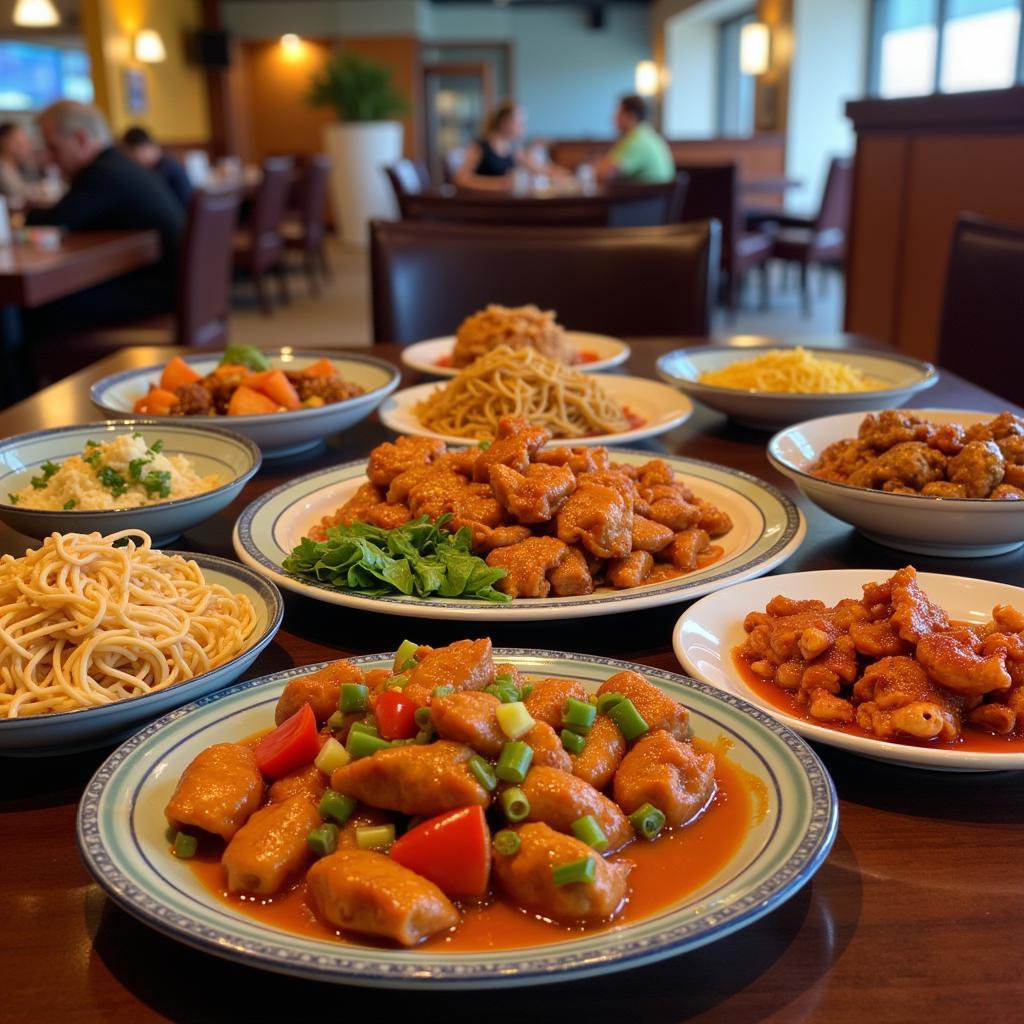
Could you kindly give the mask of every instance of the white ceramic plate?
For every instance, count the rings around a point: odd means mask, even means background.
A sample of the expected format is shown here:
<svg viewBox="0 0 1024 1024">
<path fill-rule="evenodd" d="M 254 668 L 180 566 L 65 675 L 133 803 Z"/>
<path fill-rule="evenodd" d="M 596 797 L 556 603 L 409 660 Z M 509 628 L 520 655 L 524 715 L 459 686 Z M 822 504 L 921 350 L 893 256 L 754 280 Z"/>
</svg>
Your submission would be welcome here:
<svg viewBox="0 0 1024 1024">
<path fill-rule="evenodd" d="M 236 498 L 247 481 L 258 471 L 262 459 L 258 448 L 250 440 L 226 430 L 191 426 L 186 419 L 170 420 L 135 419 L 50 429 L 14 437 L 0 443 L 0 521 L 30 537 L 41 539 L 54 532 L 113 533 L 126 528 L 143 529 L 152 536 L 155 546 L 162 546 L 222 510 Z M 80 455 L 89 439 L 104 443 L 131 430 L 141 432 L 148 444 L 162 440 L 164 454 L 186 456 L 199 476 L 217 475 L 221 482 L 216 488 L 194 496 L 134 509 L 91 511 L 30 509 L 10 503 L 10 494 L 25 488 L 44 462 L 61 463 L 73 455 Z"/>
<path fill-rule="evenodd" d="M 750 611 L 763 611 L 766 603 L 779 594 L 798 600 L 819 599 L 830 605 L 844 598 L 860 598 L 863 584 L 888 579 L 893 571 L 852 569 L 814 571 L 773 576 L 747 582 L 710 595 L 692 605 L 679 619 L 673 631 L 673 646 L 677 657 L 688 673 L 724 692 L 741 697 L 768 712 L 805 738 L 885 762 L 928 769 L 958 771 L 1024 770 L 1024 752 L 992 753 L 931 748 L 848 734 L 786 713 L 760 699 L 747 685 L 734 666 L 731 651 L 746 638 L 742 620 Z M 941 574 L 919 573 L 921 589 L 956 621 L 989 622 L 993 605 L 1005 603 L 1024 609 L 1024 589 L 1008 585 Z"/>
<path fill-rule="evenodd" d="M 574 369 L 587 373 L 599 372 L 620 365 L 630 357 L 630 345 L 616 338 L 587 332 L 567 331 L 566 336 L 569 343 L 582 355 L 591 360 L 574 364 Z M 417 342 L 403 349 L 401 355 L 402 362 L 409 367 L 425 374 L 440 377 L 453 377 L 460 371 L 449 363 L 455 344 L 455 336 L 450 336 Z"/>
<path fill-rule="evenodd" d="M 390 364 L 375 357 L 346 353 L 283 348 L 263 351 L 272 368 L 299 370 L 323 358 L 329 358 L 343 379 L 361 384 L 365 394 L 316 408 L 253 416 L 190 416 L 186 422 L 196 426 L 226 427 L 248 438 L 258 445 L 266 457 L 279 457 L 318 447 L 327 438 L 363 420 L 399 385 L 400 373 Z M 133 414 L 134 403 L 148 392 L 150 385 L 158 383 L 165 362 L 155 366 L 125 371 L 101 379 L 90 388 L 90 398 L 97 407 L 117 417 Z M 187 356 L 184 361 L 202 375 L 213 372 L 224 353 L 217 352 L 198 356 Z M 182 422 L 182 417 L 158 417 L 161 422 Z"/>
<path fill-rule="evenodd" d="M 714 541 L 725 549 L 722 559 L 702 570 L 660 583 L 624 590 L 602 589 L 586 597 L 520 598 L 503 605 L 480 600 L 406 597 L 368 597 L 339 590 L 284 570 L 282 562 L 314 525 L 341 506 L 365 480 L 365 459 L 309 474 L 262 495 L 246 508 L 235 525 L 233 543 L 239 558 L 286 589 L 324 602 L 389 614 L 445 620 L 526 621 L 557 616 L 561 618 L 587 617 L 636 610 L 689 600 L 735 581 L 762 575 L 789 557 L 801 544 L 806 532 L 806 521 L 792 502 L 769 485 L 745 473 L 708 463 L 676 457 L 660 456 L 700 495 L 727 511 L 735 524 L 729 533 Z M 615 450 L 614 461 L 639 465 L 651 459 L 652 453 Z"/>
<path fill-rule="evenodd" d="M 827 855 L 837 828 L 837 805 L 831 780 L 815 754 L 793 733 L 748 704 L 682 677 L 641 666 L 583 655 L 524 650 L 498 650 L 495 654 L 530 675 L 578 679 L 593 689 L 617 670 L 636 669 L 690 709 L 693 735 L 713 742 L 724 735 L 731 741 L 730 758 L 764 786 L 767 812 L 752 819 L 740 848 L 713 878 L 679 904 L 636 923 L 559 942 L 510 950 L 447 954 L 434 950 L 407 950 L 341 943 L 281 931 L 237 911 L 205 890 L 188 865 L 169 855 L 163 810 L 183 769 L 204 748 L 218 742 L 235 741 L 272 723 L 274 705 L 286 681 L 319 666 L 302 667 L 242 684 L 161 718 L 122 746 L 101 767 L 85 790 L 78 812 L 78 844 L 86 866 L 115 902 L 151 927 L 200 950 L 259 968 L 328 982 L 385 987 L 465 989 L 531 985 L 573 979 L 634 967 L 699 947 L 746 926 L 789 898 L 812 876 Z M 373 655 L 352 660 L 368 669 L 390 664 L 392 655 Z"/>
<path fill-rule="evenodd" d="M 944 557 L 976 557 L 996 555 L 1014 550 L 1024 543 L 1024 502 L 977 499 L 938 498 L 919 495 L 903 495 L 819 479 L 808 470 L 817 463 L 824 448 L 834 441 L 857 436 L 863 412 L 824 417 L 799 424 L 775 435 L 768 444 L 768 458 L 777 470 L 795 481 L 806 497 L 831 515 L 860 529 L 867 537 L 883 545 L 915 553 Z M 913 414 L 937 422 L 969 425 L 993 419 L 995 414 L 955 410 L 925 410 L 915 410 Z"/>
<path fill-rule="evenodd" d="M 644 425 L 616 434 L 608 434 L 569 439 L 554 439 L 553 444 L 570 444 L 574 446 L 623 445 L 662 434 L 686 422 L 694 409 L 688 398 L 664 384 L 643 378 L 607 374 L 600 379 L 601 387 L 622 406 L 645 418 Z M 414 412 L 414 407 L 445 384 L 428 383 L 399 391 L 384 402 L 379 409 L 380 420 L 389 428 L 397 433 L 438 438 L 452 445 L 465 445 L 470 442 L 467 438 L 437 433 L 423 426 Z"/>
<path fill-rule="evenodd" d="M 657 368 L 661 377 L 693 398 L 745 425 L 758 429 L 773 430 L 813 417 L 838 411 L 863 411 L 900 406 L 914 394 L 935 384 L 939 375 L 931 364 L 893 353 L 820 348 L 810 345 L 802 346 L 819 357 L 847 364 L 874 378 L 887 382 L 887 387 L 873 391 L 817 395 L 761 392 L 712 386 L 699 383 L 700 374 L 775 351 L 791 351 L 793 346 L 769 346 L 752 347 L 708 346 L 676 350 L 658 358 Z"/>
<path fill-rule="evenodd" d="M 203 554 L 167 551 L 168 555 L 179 554 L 198 563 L 207 581 L 248 596 L 256 613 L 256 622 L 243 651 L 230 661 L 189 681 L 149 694 L 102 706 L 14 719 L 0 718 L 0 754 L 8 756 L 55 756 L 112 744 L 119 741 L 159 715 L 225 687 L 239 678 L 278 632 L 283 616 L 283 601 L 276 587 L 251 570 L 230 560 Z"/>
</svg>

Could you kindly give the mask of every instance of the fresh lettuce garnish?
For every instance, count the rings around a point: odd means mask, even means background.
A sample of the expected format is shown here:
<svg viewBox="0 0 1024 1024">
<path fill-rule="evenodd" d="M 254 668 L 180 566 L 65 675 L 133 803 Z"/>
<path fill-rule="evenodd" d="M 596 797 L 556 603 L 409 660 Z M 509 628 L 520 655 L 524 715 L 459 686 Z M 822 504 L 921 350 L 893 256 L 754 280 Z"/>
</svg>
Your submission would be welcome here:
<svg viewBox="0 0 1024 1024">
<path fill-rule="evenodd" d="M 219 365 L 242 365 L 255 372 L 264 371 L 270 369 L 270 364 L 262 352 L 253 346 L 229 345 L 226 349 Z"/>
<path fill-rule="evenodd" d="M 441 528 L 452 517 L 447 514 L 432 522 L 425 516 L 390 530 L 360 522 L 328 528 L 326 541 L 318 542 L 305 537 L 283 561 L 283 567 L 290 572 L 310 576 L 330 586 L 375 597 L 398 592 L 405 595 L 475 598 L 501 603 L 510 601 L 511 597 L 493 588 L 493 584 L 507 574 L 504 568 L 493 568 L 471 551 L 471 533 L 465 526 L 453 534 Z"/>
</svg>

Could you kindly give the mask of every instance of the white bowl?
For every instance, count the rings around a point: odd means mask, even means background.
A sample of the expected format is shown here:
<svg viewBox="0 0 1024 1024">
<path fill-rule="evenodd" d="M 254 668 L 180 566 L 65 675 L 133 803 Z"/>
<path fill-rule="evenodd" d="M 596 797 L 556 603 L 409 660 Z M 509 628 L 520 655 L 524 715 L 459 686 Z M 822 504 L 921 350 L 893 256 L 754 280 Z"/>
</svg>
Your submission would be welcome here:
<svg viewBox="0 0 1024 1024">
<path fill-rule="evenodd" d="M 768 442 L 768 459 L 777 470 L 794 481 L 808 499 L 840 520 L 855 526 L 875 542 L 901 550 L 938 557 L 982 557 L 1010 552 L 1024 543 L 1024 502 L 981 499 L 962 499 L 898 494 L 819 479 L 808 472 L 828 445 L 840 439 L 855 437 L 863 417 L 861 413 L 820 417 L 779 432 Z M 913 414 L 941 423 L 955 422 L 965 425 L 991 420 L 995 414 L 954 410 L 912 410 Z"/>
<path fill-rule="evenodd" d="M 315 408 L 252 416 L 215 416 L 157 417 L 162 422 L 186 422 L 198 426 L 227 427 L 253 441 L 267 457 L 280 457 L 316 447 L 329 437 L 366 418 L 399 385 L 400 373 L 393 365 L 374 357 L 344 353 L 283 348 L 263 351 L 272 368 L 300 370 L 322 358 L 330 359 L 341 377 L 363 386 L 364 394 L 339 402 Z M 165 363 L 156 366 L 125 371 L 103 378 L 90 388 L 90 398 L 99 408 L 116 416 L 132 415 L 135 401 L 147 393 L 151 384 L 157 384 Z M 206 355 L 185 357 L 184 361 L 201 375 L 213 372 L 224 353 L 217 352 Z"/>
<path fill-rule="evenodd" d="M 660 376 L 690 396 L 744 425 L 759 429 L 772 430 L 831 412 L 867 410 L 900 406 L 914 394 L 935 385 L 939 375 L 931 364 L 893 353 L 804 346 L 805 350 L 823 358 L 846 364 L 873 378 L 887 382 L 889 386 L 873 391 L 821 394 L 792 394 L 727 388 L 702 384 L 698 378 L 704 372 L 716 370 L 772 352 L 792 351 L 793 346 L 770 345 L 749 347 L 709 346 L 675 350 L 660 357 L 656 365 Z"/>
<path fill-rule="evenodd" d="M 13 437 L 0 443 L 0 521 L 29 537 L 41 539 L 55 532 L 101 533 L 106 534 L 129 528 L 145 530 L 159 547 L 209 518 L 230 504 L 261 465 L 260 451 L 252 441 L 227 430 L 193 426 L 185 418 L 108 421 L 72 427 L 54 428 Z M 167 455 L 185 455 L 200 476 L 218 475 L 223 483 L 213 489 L 197 495 L 138 508 L 87 511 L 30 509 L 12 504 L 8 495 L 25 488 L 44 462 L 59 463 L 82 452 L 89 439 L 104 443 L 131 429 L 143 433 L 147 442 L 162 441 Z"/>
</svg>

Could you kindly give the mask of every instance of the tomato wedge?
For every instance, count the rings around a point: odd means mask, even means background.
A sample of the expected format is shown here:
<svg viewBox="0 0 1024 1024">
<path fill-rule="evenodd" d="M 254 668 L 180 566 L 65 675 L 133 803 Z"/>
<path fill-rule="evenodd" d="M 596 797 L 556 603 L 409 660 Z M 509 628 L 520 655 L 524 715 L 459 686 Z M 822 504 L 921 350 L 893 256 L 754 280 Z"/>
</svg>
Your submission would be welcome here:
<svg viewBox="0 0 1024 1024">
<path fill-rule="evenodd" d="M 257 765 L 263 774 L 271 778 L 277 778 L 313 761 L 319 753 L 320 745 L 315 716 L 310 704 L 306 704 L 278 727 L 259 741 L 254 749 Z"/>
<path fill-rule="evenodd" d="M 411 738 L 416 735 L 418 728 L 415 720 L 416 704 L 402 694 L 401 690 L 388 690 L 378 695 L 374 703 L 373 712 L 376 719 L 378 731 L 381 738 L 390 740 Z"/>
<path fill-rule="evenodd" d="M 490 834 L 482 807 L 474 805 L 443 813 L 409 830 L 395 842 L 390 851 L 391 857 L 404 866 L 433 882 L 449 897 L 478 896 L 485 894 L 488 885 L 491 861 Z"/>
</svg>

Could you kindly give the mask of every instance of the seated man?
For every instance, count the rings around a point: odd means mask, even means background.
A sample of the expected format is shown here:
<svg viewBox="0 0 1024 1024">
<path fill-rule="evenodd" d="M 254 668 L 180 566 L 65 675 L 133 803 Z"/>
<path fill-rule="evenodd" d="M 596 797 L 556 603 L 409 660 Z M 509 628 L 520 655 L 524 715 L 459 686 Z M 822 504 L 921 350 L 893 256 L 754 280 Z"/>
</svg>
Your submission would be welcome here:
<svg viewBox="0 0 1024 1024">
<path fill-rule="evenodd" d="M 620 137 L 608 154 L 595 163 L 596 176 L 601 182 L 624 181 L 641 184 L 666 183 L 672 181 L 676 173 L 674 161 L 667 143 L 647 121 L 647 109 L 644 99 L 637 95 L 627 95 L 621 99 L 615 114 L 615 127 Z"/>
<path fill-rule="evenodd" d="M 168 187 L 182 205 L 187 208 L 192 191 L 192 185 L 182 165 L 166 153 L 144 127 L 131 127 L 122 136 L 121 144 L 123 151 L 138 164 L 154 172 Z"/>
<path fill-rule="evenodd" d="M 184 211 L 164 184 L 113 146 L 107 121 L 95 107 L 64 99 L 41 111 L 37 121 L 51 161 L 57 164 L 71 185 L 63 198 L 51 208 L 31 210 L 25 220 L 31 225 L 57 225 L 70 231 L 135 230 L 152 229 L 160 233 L 161 257 L 157 263 L 84 290 L 32 311 L 31 323 L 26 324 L 30 334 L 71 332 L 102 324 L 141 318 L 173 310 L 178 249 L 184 224 Z"/>
</svg>

